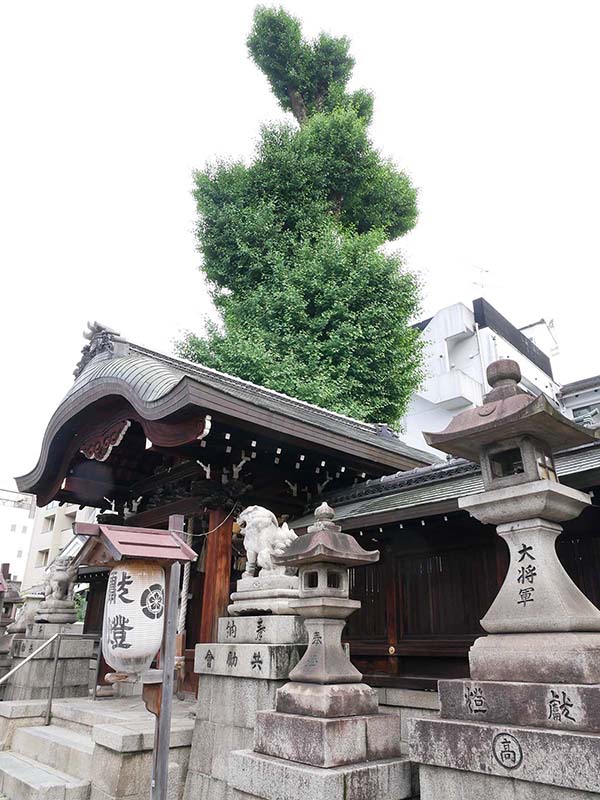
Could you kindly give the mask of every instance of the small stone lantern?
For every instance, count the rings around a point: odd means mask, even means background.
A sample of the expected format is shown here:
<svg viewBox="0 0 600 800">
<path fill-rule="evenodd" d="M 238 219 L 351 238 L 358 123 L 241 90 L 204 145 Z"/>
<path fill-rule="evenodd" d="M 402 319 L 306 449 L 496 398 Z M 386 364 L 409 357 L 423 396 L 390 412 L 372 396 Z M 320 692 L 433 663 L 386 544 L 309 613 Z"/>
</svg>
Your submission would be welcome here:
<svg viewBox="0 0 600 800">
<path fill-rule="evenodd" d="M 292 610 L 303 617 L 308 636 L 308 647 L 303 657 L 289 675 L 290 682 L 277 690 L 276 711 L 258 711 L 255 721 L 254 753 L 281 759 L 287 764 L 326 768 L 354 765 L 353 779 L 360 790 L 351 797 L 376 797 L 368 793 L 371 785 L 364 775 L 371 762 L 379 761 L 384 770 L 390 768 L 382 760 L 399 758 L 401 754 L 399 717 L 379 712 L 377 691 L 362 683 L 362 675 L 352 664 L 340 641 L 346 619 L 360 606 L 360 602 L 349 598 L 349 568 L 379 561 L 379 551 L 365 551 L 352 536 L 342 533 L 340 527 L 333 522 L 334 512 L 325 502 L 315 511 L 315 523 L 272 561 L 278 565 L 299 569 L 299 598 L 291 603 Z M 394 770 L 399 763 L 391 761 Z M 340 773 L 334 780 L 343 779 Z"/>
<path fill-rule="evenodd" d="M 292 609 L 303 617 L 308 636 L 309 644 L 305 655 L 290 674 L 290 680 L 320 684 L 355 683 L 363 677 L 351 663 L 341 644 L 341 637 L 347 617 L 360 607 L 360 602 L 349 598 L 349 568 L 378 561 L 379 551 L 365 551 L 352 536 L 341 532 L 341 528 L 333 523 L 334 511 L 326 503 L 322 503 L 315 512 L 315 524 L 309 527 L 307 535 L 297 538 L 281 555 L 273 558 L 277 564 L 299 569 L 299 599 L 293 602 Z"/>
<path fill-rule="evenodd" d="M 558 560 L 554 542 L 563 529 L 559 523 L 577 517 L 590 502 L 589 495 L 558 483 L 553 456 L 554 451 L 591 443 L 597 438 L 592 432 L 577 425 L 558 412 L 543 394 L 535 398 L 520 388 L 521 373 L 518 364 L 510 359 L 492 363 L 488 368 L 487 378 L 492 390 L 485 396 L 483 405 L 457 415 L 442 433 L 424 433 L 427 443 L 455 456 L 481 463 L 485 492 L 459 500 L 459 506 L 481 522 L 495 524 L 499 535 L 506 541 L 510 552 L 510 566 L 504 583 L 481 624 L 486 631 L 497 635 L 478 639 L 469 654 L 473 679 L 543 681 L 547 671 L 584 683 L 589 683 L 591 657 L 596 681 L 600 682 L 600 639 L 574 641 L 574 632 L 600 631 L 600 611 L 579 591 Z"/>
<path fill-rule="evenodd" d="M 292 610 L 302 616 L 308 637 L 308 647 L 302 659 L 290 673 L 290 682 L 278 692 L 278 711 L 329 715 L 374 713 L 377 708 L 376 694 L 371 688 L 361 683 L 362 675 L 352 664 L 341 642 L 341 638 L 346 619 L 360 607 L 360 601 L 349 599 L 349 568 L 379 561 L 379 551 L 365 551 L 352 536 L 342 533 L 340 527 L 333 522 L 334 512 L 325 502 L 315 510 L 315 523 L 308 528 L 307 534 L 298 538 L 280 555 L 274 557 L 275 563 L 299 569 L 299 598 L 293 602 Z"/>
</svg>

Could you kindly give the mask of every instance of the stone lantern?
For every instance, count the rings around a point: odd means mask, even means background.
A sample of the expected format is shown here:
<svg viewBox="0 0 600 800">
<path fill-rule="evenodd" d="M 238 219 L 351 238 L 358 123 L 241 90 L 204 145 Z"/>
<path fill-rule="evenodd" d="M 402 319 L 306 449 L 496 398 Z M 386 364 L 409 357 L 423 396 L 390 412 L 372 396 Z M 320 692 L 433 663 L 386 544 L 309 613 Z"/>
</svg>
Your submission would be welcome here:
<svg viewBox="0 0 600 800">
<path fill-rule="evenodd" d="M 315 512 L 315 524 L 309 527 L 308 534 L 295 540 L 282 554 L 273 559 L 278 565 L 299 569 L 299 599 L 292 602 L 292 610 L 303 617 L 308 636 L 308 647 L 306 653 L 290 674 L 290 680 L 324 685 L 340 683 L 356 683 L 362 679 L 362 675 L 351 663 L 341 644 L 341 636 L 347 618 L 360 607 L 360 601 L 349 599 L 349 568 L 379 561 L 379 551 L 365 551 L 352 536 L 341 532 L 341 528 L 333 523 L 334 511 L 324 502 Z"/>
<path fill-rule="evenodd" d="M 600 631 L 600 612 L 577 588 L 558 561 L 554 542 L 562 530 L 560 523 L 578 516 L 591 503 L 588 495 L 558 483 L 553 451 L 591 443 L 595 438 L 592 432 L 573 423 L 557 411 L 543 394 L 535 398 L 520 388 L 521 373 L 517 363 L 508 359 L 492 363 L 488 368 L 487 378 L 492 390 L 485 396 L 483 405 L 457 415 L 442 433 L 424 433 L 427 443 L 450 454 L 481 463 L 485 492 L 460 499 L 459 506 L 481 522 L 495 524 L 499 535 L 506 541 L 510 552 L 510 565 L 503 587 L 481 622 L 483 629 L 495 635 L 478 639 L 470 653 L 471 673 L 473 677 L 530 681 L 544 678 L 549 673 L 582 682 L 600 682 L 600 636 L 585 639 L 575 633 Z"/>
<path fill-rule="evenodd" d="M 485 397 L 483 406 L 458 414 L 441 434 L 424 434 L 428 443 L 449 453 L 481 463 L 485 492 L 459 500 L 459 505 L 482 523 L 493 523 L 509 547 L 510 561 L 506 579 L 481 624 L 490 635 L 478 638 L 469 653 L 471 679 L 439 680 L 440 718 L 409 720 L 408 731 L 411 760 L 419 765 L 420 799 L 437 800 L 442 797 L 543 798 L 565 800 L 600 798 L 600 688 L 600 612 L 575 586 L 558 560 L 554 544 L 562 529 L 560 523 L 578 516 L 590 503 L 588 495 L 558 483 L 553 454 L 557 450 L 593 443 L 595 435 L 562 416 L 543 395 L 536 398 L 519 389 L 520 373 L 517 363 L 507 360 L 490 364 L 487 378 L 492 389 Z"/>
<path fill-rule="evenodd" d="M 333 522 L 334 511 L 324 502 L 315 512 L 315 522 L 304 536 L 299 537 L 273 559 L 276 564 L 299 569 L 299 598 L 292 603 L 292 610 L 303 617 L 308 636 L 308 647 L 303 657 L 289 675 L 291 681 L 277 691 L 276 711 L 259 711 L 256 716 L 253 758 L 258 754 L 272 758 L 289 760 L 295 764 L 327 769 L 352 766 L 353 775 L 364 780 L 371 762 L 379 761 L 384 771 L 405 769 L 400 763 L 400 734 L 398 716 L 378 713 L 378 692 L 361 682 L 363 676 L 352 664 L 340 640 L 347 616 L 360 607 L 360 602 L 349 598 L 349 568 L 376 562 L 379 558 L 379 551 L 365 551 L 352 536 L 342 533 L 340 527 Z M 319 775 L 309 768 L 302 780 L 306 781 L 307 797 L 320 797 L 312 783 L 320 780 Z M 241 759 L 247 758 L 247 754 L 240 753 Z"/>
</svg>

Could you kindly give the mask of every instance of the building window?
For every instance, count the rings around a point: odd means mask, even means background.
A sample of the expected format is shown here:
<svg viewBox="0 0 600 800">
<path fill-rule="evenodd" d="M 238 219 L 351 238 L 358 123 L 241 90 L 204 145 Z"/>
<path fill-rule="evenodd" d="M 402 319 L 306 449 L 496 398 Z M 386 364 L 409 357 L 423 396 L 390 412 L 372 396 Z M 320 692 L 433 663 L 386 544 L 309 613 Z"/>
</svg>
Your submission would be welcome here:
<svg viewBox="0 0 600 800">
<path fill-rule="evenodd" d="M 28 527 L 25 525 L 23 525 L 22 528 L 22 534 L 26 534 L 28 531 Z"/>
<path fill-rule="evenodd" d="M 16 532 L 16 528 L 17 528 L 16 524 L 12 524 L 10 530 L 11 534 L 12 533 Z"/>
<path fill-rule="evenodd" d="M 588 405 L 583 407 L 573 408 L 573 415 L 575 419 L 589 415 L 592 411 L 592 407 Z"/>
<path fill-rule="evenodd" d="M 39 550 L 36 557 L 36 561 L 35 566 L 38 567 L 43 567 L 47 566 L 48 562 L 49 554 L 49 549 Z"/>
<path fill-rule="evenodd" d="M 41 531 L 43 533 L 48 532 L 52 530 L 54 525 L 55 517 L 53 514 L 44 518 Z"/>
<path fill-rule="evenodd" d="M 23 554 L 23 551 L 18 549 L 16 557 L 18 559 L 22 558 Z"/>
</svg>

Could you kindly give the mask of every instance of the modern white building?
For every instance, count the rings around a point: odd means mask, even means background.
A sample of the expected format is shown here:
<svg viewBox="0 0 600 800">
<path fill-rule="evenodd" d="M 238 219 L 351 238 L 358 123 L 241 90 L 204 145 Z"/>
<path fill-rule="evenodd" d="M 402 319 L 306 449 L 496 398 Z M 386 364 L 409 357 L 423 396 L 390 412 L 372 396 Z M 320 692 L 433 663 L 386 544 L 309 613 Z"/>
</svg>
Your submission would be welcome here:
<svg viewBox="0 0 600 800">
<path fill-rule="evenodd" d="M 80 509 L 77 504 L 63 504 L 53 501 L 45 507 L 38 509 L 35 518 L 27 562 L 23 579 L 22 589 L 26 589 L 43 583 L 46 569 L 61 551 L 74 537 L 73 526 L 76 521 L 91 522 L 95 520 L 97 509 L 89 508 Z"/>
<path fill-rule="evenodd" d="M 563 385 L 560 396 L 563 412 L 580 424 L 595 428 L 600 426 L 600 375 L 591 377 Z"/>
<path fill-rule="evenodd" d="M 14 491 L 1 489 L 0 494 L 0 563 L 8 563 L 11 579 L 15 581 L 23 581 L 34 524 L 35 510 L 35 496 Z"/>
<path fill-rule="evenodd" d="M 556 343 L 551 326 L 542 320 L 520 330 L 513 325 L 482 297 L 473 301 L 471 308 L 461 302 L 443 309 L 432 317 L 418 324 L 426 341 L 424 360 L 426 378 L 421 390 L 412 397 L 407 413 L 402 422 L 402 437 L 407 444 L 439 454 L 425 442 L 421 431 L 442 431 L 453 416 L 466 408 L 481 405 L 484 394 L 490 389 L 485 378 L 488 364 L 500 358 L 512 358 L 520 364 L 523 377 L 522 386 L 535 394 L 544 393 L 558 408 L 560 404 L 560 386 L 554 379 L 549 355 L 536 343 L 543 343 L 547 349 L 556 352 Z"/>
</svg>

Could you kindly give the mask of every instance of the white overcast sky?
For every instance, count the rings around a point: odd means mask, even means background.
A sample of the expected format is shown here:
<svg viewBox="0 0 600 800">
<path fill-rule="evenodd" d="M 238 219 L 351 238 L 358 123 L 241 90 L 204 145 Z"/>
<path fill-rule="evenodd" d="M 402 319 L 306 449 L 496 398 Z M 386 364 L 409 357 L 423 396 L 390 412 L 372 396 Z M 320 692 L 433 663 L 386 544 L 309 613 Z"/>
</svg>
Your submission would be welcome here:
<svg viewBox="0 0 600 800">
<path fill-rule="evenodd" d="M 168 352 L 181 329 L 199 330 L 210 307 L 199 272 L 193 230 L 192 170 L 217 156 L 250 156 L 261 122 L 282 117 L 263 76 L 248 59 L 245 44 L 255 3 L 247 0 L 225 2 L 128 0 L 37 0 L 6 2 L 0 4 L 1 127 L 0 134 L 1 393 L 0 486 L 12 487 L 11 477 L 34 468 L 46 423 L 71 383 L 86 321 L 97 319 L 139 343 Z M 352 84 L 374 89 L 376 101 L 372 134 L 375 144 L 409 173 L 420 191 L 420 222 L 399 244 L 410 266 L 421 273 L 424 283 L 423 317 L 459 300 L 468 302 L 482 294 L 518 327 L 542 317 L 554 319 L 561 352 L 554 365 L 558 378 L 565 381 L 600 373 L 598 334 L 600 171 L 598 0 L 455 0 L 381 1 L 289 0 L 284 7 L 301 17 L 310 36 L 322 29 L 350 36 L 357 63 Z"/>
</svg>

